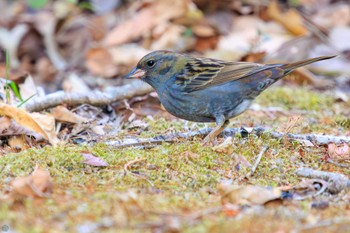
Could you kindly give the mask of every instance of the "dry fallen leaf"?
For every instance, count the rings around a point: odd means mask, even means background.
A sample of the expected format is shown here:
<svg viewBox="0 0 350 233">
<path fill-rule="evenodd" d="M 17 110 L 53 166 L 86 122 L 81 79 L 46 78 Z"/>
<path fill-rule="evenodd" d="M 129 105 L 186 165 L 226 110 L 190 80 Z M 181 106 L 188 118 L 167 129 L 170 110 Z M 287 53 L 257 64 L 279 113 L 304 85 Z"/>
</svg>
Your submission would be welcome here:
<svg viewBox="0 0 350 233">
<path fill-rule="evenodd" d="M 35 122 L 37 122 L 40 127 L 46 134 L 49 142 L 53 145 L 57 145 L 61 142 L 60 141 L 57 137 L 56 131 L 55 128 L 55 119 L 51 114 L 31 113 L 30 115 Z"/>
<path fill-rule="evenodd" d="M 346 157 L 350 158 L 350 148 L 348 144 L 344 143 L 343 145 L 339 146 L 333 143 L 332 143 L 328 145 L 328 153 L 330 158 L 333 159 L 337 159 L 346 158 Z"/>
<path fill-rule="evenodd" d="M 9 146 L 12 148 L 21 150 L 29 148 L 29 146 L 24 137 L 25 136 L 12 136 L 14 137 L 10 137 L 8 141 Z"/>
<path fill-rule="evenodd" d="M 29 135 L 35 137 L 36 141 L 40 141 L 44 139 L 42 135 L 22 126 L 17 123 L 12 119 L 8 117 L 0 117 L 0 136 L 5 136 L 24 135 Z"/>
<path fill-rule="evenodd" d="M 307 35 L 308 31 L 304 26 L 303 23 L 303 19 L 298 12 L 294 9 L 290 9 L 286 12 L 281 12 L 281 11 L 278 5 L 277 1 L 271 1 L 268 7 L 267 12 L 268 16 L 282 25 L 286 29 L 293 34 L 299 36 Z"/>
<path fill-rule="evenodd" d="M 49 115 L 45 115 L 37 113 L 33 113 L 31 114 L 23 110 L 7 104 L 0 103 L 0 115 L 6 116 L 16 121 L 20 125 L 42 135 L 46 139 L 53 145 L 56 145 L 60 142 L 56 135 L 55 130 L 54 118 Z"/>
<path fill-rule="evenodd" d="M 87 151 L 81 151 L 80 154 L 86 159 L 82 162 L 88 165 L 99 167 L 103 167 L 108 166 L 110 165 L 101 158 L 97 157 L 91 153 Z"/>
<path fill-rule="evenodd" d="M 104 77 L 109 78 L 113 77 L 114 76 L 118 73 L 118 69 L 116 65 L 113 62 L 112 56 L 108 50 L 104 48 L 92 48 L 87 52 L 86 57 L 86 65 L 90 72 L 95 75 Z"/>
<path fill-rule="evenodd" d="M 165 0 L 161 1 L 154 1 L 147 5 L 134 15 L 131 19 L 116 26 L 107 36 L 104 41 L 104 45 L 109 47 L 110 46 L 119 45 L 139 38 L 144 35 L 148 33 L 157 25 L 161 23 L 166 22 L 171 19 L 179 17 L 185 15 L 188 9 L 188 1 L 184 0 L 173 1 L 171 0 Z"/>
<path fill-rule="evenodd" d="M 273 189 L 269 189 L 259 186 L 248 185 L 246 186 L 239 186 L 235 185 L 219 184 L 218 186 L 218 190 L 221 196 L 221 200 L 222 204 L 229 203 L 239 205 L 262 205 L 270 201 L 275 200 L 281 198 L 281 194 L 282 194 L 280 190 L 275 188 Z"/>
<path fill-rule="evenodd" d="M 57 106 L 51 110 L 51 113 L 56 120 L 64 122 L 81 124 L 81 123 L 89 121 L 87 120 L 89 119 L 80 116 L 72 112 L 65 107 L 63 106 Z"/>
<path fill-rule="evenodd" d="M 11 182 L 12 190 L 11 194 L 10 192 L 10 197 L 14 198 L 16 200 L 26 197 L 37 198 L 48 197 L 49 195 L 52 191 L 52 184 L 50 175 L 48 171 L 40 168 L 36 167 L 32 174 L 26 177 L 21 177 L 17 178 Z"/>
</svg>

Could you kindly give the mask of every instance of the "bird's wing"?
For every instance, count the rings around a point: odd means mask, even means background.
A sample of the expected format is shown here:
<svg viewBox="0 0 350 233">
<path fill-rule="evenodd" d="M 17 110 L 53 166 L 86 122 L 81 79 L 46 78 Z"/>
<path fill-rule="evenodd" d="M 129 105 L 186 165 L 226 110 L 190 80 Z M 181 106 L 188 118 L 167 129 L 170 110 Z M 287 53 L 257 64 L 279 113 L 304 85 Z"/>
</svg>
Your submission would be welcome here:
<svg viewBox="0 0 350 233">
<path fill-rule="evenodd" d="M 185 90 L 189 92 L 203 89 L 207 87 L 218 85 L 235 80 L 240 79 L 258 72 L 271 68 L 270 66 L 266 65 L 259 64 L 246 62 L 226 62 L 224 61 L 206 58 L 194 58 L 190 57 L 188 61 L 181 73 L 177 74 L 175 83 L 184 86 Z"/>
</svg>

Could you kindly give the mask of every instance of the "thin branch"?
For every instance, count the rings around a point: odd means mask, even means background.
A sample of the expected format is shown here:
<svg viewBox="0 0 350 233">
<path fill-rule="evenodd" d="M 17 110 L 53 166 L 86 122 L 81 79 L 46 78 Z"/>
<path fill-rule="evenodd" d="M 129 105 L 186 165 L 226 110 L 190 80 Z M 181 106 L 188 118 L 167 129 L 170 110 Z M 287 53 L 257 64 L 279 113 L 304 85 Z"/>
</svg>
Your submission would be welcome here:
<svg viewBox="0 0 350 233">
<path fill-rule="evenodd" d="M 296 175 L 313 179 L 322 179 L 328 182 L 329 183 L 328 188 L 328 190 L 332 193 L 336 194 L 345 189 L 350 189 L 350 180 L 345 175 L 337 173 L 328 172 L 316 170 L 314 170 L 310 168 L 300 168 L 295 171 Z"/>
<path fill-rule="evenodd" d="M 346 168 L 350 168 L 350 164 L 344 164 L 336 162 L 330 159 L 327 159 L 327 162 L 340 167 Z"/>
<path fill-rule="evenodd" d="M 43 97 L 38 98 L 34 98 L 29 101 L 25 104 L 25 108 L 31 112 L 37 112 L 63 104 L 71 106 L 79 105 L 83 104 L 100 105 L 106 105 L 116 101 L 131 98 L 135 96 L 144 95 L 149 93 L 153 90 L 149 85 L 138 80 L 134 80 L 134 81 L 130 83 L 123 86 L 113 88 L 107 92 L 95 91 L 88 93 L 66 93 L 62 91 L 56 92 Z"/>
<path fill-rule="evenodd" d="M 267 151 L 268 147 L 269 146 L 264 146 L 258 155 L 256 160 L 255 163 L 251 169 L 251 170 L 247 175 L 247 177 L 251 177 L 254 173 L 258 166 L 264 153 Z"/>
<path fill-rule="evenodd" d="M 282 139 L 286 136 L 290 140 L 307 140 L 314 144 L 321 145 L 332 143 L 339 144 L 346 143 L 350 143 L 350 137 L 344 136 L 325 135 L 315 134 L 292 134 L 290 133 L 286 134 L 274 131 L 267 128 L 257 127 L 255 128 L 228 128 L 223 131 L 222 135 L 226 137 L 231 136 L 237 136 L 246 137 L 250 134 L 260 136 L 265 133 L 276 139 Z M 179 139 L 189 139 L 198 136 L 205 136 L 213 129 L 209 128 L 205 128 L 200 130 L 191 132 L 179 133 L 173 133 L 165 135 L 162 135 L 147 139 L 130 138 L 122 140 L 112 141 L 107 142 L 107 144 L 117 147 L 142 146 L 152 145 L 156 144 L 160 144 L 163 142 L 169 142 L 171 143 L 176 141 Z"/>
</svg>

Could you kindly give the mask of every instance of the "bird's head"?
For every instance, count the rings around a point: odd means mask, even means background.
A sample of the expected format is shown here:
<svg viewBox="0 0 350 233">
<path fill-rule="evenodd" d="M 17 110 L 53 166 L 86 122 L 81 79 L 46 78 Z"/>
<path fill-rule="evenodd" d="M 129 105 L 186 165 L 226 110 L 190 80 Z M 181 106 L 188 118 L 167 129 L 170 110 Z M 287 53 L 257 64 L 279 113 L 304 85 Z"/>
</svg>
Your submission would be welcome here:
<svg viewBox="0 0 350 233">
<path fill-rule="evenodd" d="M 137 65 L 125 78 L 131 78 L 140 79 L 148 83 L 156 89 L 160 85 L 176 75 L 179 70 L 183 69 L 186 64 L 186 59 L 183 55 L 169 51 L 161 50 L 155 51 L 150 53 L 145 56 L 139 61 Z"/>
</svg>

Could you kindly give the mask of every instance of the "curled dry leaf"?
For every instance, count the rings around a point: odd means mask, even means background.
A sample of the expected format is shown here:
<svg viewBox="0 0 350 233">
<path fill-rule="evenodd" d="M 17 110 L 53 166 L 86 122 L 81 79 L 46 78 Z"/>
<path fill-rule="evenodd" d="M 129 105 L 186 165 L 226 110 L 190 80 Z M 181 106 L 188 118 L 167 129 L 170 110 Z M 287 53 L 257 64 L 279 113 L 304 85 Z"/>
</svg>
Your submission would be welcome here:
<svg viewBox="0 0 350 233">
<path fill-rule="evenodd" d="M 80 116 L 72 112 L 65 107 L 63 106 L 57 106 L 51 110 L 51 113 L 56 120 L 64 122 L 81 124 L 81 123 L 89 121 L 87 120 L 89 119 Z"/>
<path fill-rule="evenodd" d="M 262 205 L 268 202 L 273 200 L 280 199 L 282 193 L 279 189 L 273 188 L 275 189 L 269 189 L 259 186 L 247 185 L 249 186 L 239 186 L 235 185 L 219 184 L 218 186 L 218 190 L 221 196 L 221 201 L 223 205 L 229 203 L 239 205 Z"/>
<path fill-rule="evenodd" d="M 48 171 L 40 168 L 36 167 L 32 174 L 26 177 L 21 177 L 17 178 L 11 182 L 12 190 L 11 194 L 10 192 L 10 197 L 15 199 L 16 200 L 26 197 L 37 198 L 48 197 L 49 195 L 52 191 L 52 184 L 50 175 Z"/>
<path fill-rule="evenodd" d="M 303 23 L 303 19 L 301 15 L 294 9 L 290 9 L 286 12 L 282 13 L 278 6 L 278 5 L 277 1 L 271 1 L 268 7 L 267 12 L 268 16 L 282 25 L 286 29 L 293 34 L 299 36 L 307 35 L 308 31 L 304 26 Z"/>
<path fill-rule="evenodd" d="M 99 167 L 105 167 L 110 165 L 102 159 L 103 158 L 97 157 L 93 154 L 87 151 L 81 151 L 80 154 L 86 159 L 82 162 L 88 165 Z"/>
<path fill-rule="evenodd" d="M 6 116 L 16 121 L 20 125 L 42 135 L 46 139 L 53 145 L 56 145 L 60 142 L 56 135 L 55 130 L 55 125 L 54 118 L 50 115 L 46 115 L 35 113 L 30 114 L 24 110 L 15 107 L 7 104 L 0 103 L 0 115 Z"/>
<path fill-rule="evenodd" d="M 343 145 L 339 146 L 333 143 L 332 143 L 328 145 L 328 154 L 331 159 L 335 159 L 350 158 L 350 148 L 348 144 L 344 143 Z"/>
<path fill-rule="evenodd" d="M 164 0 L 162 1 L 154 1 L 147 5 L 136 14 L 132 18 L 127 21 L 120 24 L 113 29 L 107 36 L 104 41 L 105 46 L 110 46 L 119 45 L 139 38 L 144 35 L 148 33 L 157 25 L 163 22 L 165 22 L 171 19 L 183 16 L 187 12 L 188 8 L 188 0 L 180 0 L 176 1 L 168 0 Z"/>
<path fill-rule="evenodd" d="M 92 74 L 104 77 L 111 77 L 115 76 L 118 72 L 118 68 L 117 67 L 113 62 L 112 56 L 108 50 L 104 48 L 92 48 L 87 52 L 86 59 L 86 65 Z"/>
<path fill-rule="evenodd" d="M 38 133 L 32 131 L 18 124 L 12 119 L 8 117 L 0 117 L 0 136 L 4 136 L 23 135 L 27 135 L 34 136 L 37 141 L 40 141 L 44 139 L 42 135 Z"/>
<path fill-rule="evenodd" d="M 53 145 L 57 145 L 61 142 L 60 141 L 57 137 L 55 129 L 55 120 L 53 116 L 49 114 L 31 113 L 30 115 L 34 121 L 36 121 L 40 127 L 46 134 L 48 138 L 48 141 Z"/>
</svg>

